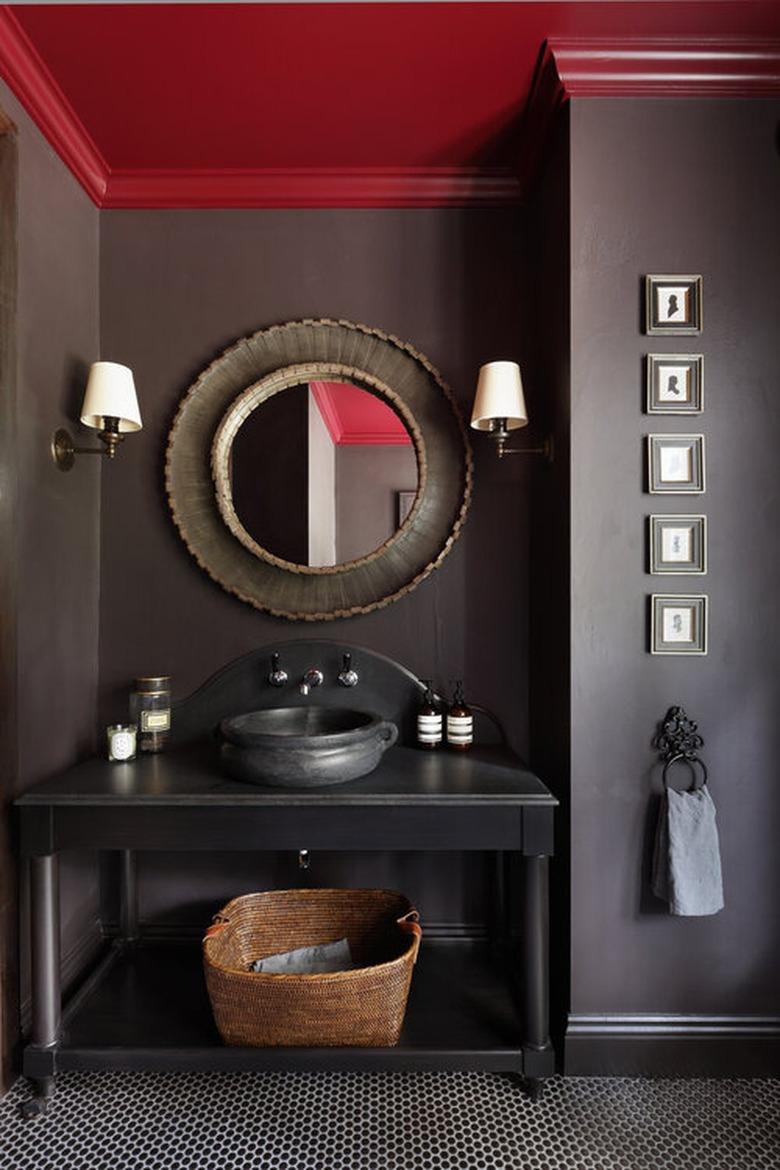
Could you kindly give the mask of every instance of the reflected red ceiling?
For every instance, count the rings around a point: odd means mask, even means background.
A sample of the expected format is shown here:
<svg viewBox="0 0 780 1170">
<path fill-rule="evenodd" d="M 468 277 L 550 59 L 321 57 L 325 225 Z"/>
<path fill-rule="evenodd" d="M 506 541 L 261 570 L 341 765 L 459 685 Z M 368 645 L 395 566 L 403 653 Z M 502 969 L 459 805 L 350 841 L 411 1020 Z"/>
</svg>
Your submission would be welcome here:
<svg viewBox="0 0 780 1170">
<path fill-rule="evenodd" d="M 200 181 L 199 205 L 242 205 L 236 193 L 249 176 L 262 176 L 270 206 L 293 174 L 304 185 L 315 174 L 326 203 L 340 200 L 351 175 L 360 175 L 401 205 L 420 176 L 448 188 L 460 182 L 466 203 L 468 180 L 497 181 L 494 201 L 501 201 L 500 178 L 517 173 L 522 149 L 522 116 L 546 39 L 668 38 L 694 45 L 702 38 L 744 38 L 754 43 L 780 37 L 780 4 L 775 0 L 685 0 L 678 2 L 523 2 L 512 3 L 188 4 L 5 6 L 0 23 L 0 69 L 50 139 L 67 138 L 63 155 L 75 171 L 94 172 L 96 200 L 113 205 L 174 205 L 182 183 Z M 61 128 L 47 127 L 55 103 Z M 67 156 L 69 149 L 82 157 L 76 165 Z M 78 174 L 89 190 L 90 175 Z"/>
<path fill-rule="evenodd" d="M 412 440 L 401 419 L 383 400 L 360 388 L 349 383 L 317 381 L 310 383 L 310 388 L 331 437 L 335 445 L 411 445 Z"/>
</svg>

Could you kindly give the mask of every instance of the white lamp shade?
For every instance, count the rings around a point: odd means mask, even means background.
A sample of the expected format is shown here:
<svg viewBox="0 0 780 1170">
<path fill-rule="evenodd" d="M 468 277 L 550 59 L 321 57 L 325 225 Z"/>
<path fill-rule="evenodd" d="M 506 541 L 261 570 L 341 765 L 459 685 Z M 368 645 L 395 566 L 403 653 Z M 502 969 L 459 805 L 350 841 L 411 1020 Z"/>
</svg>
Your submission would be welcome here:
<svg viewBox="0 0 780 1170">
<path fill-rule="evenodd" d="M 505 419 L 508 431 L 528 425 L 528 419 L 519 366 L 513 361 L 494 361 L 482 366 L 480 370 L 471 421 L 471 428 L 486 431 L 491 430 L 493 421 L 497 419 Z"/>
<path fill-rule="evenodd" d="M 142 428 L 142 424 L 132 371 L 126 366 L 114 362 L 100 361 L 91 365 L 80 417 L 84 425 L 100 430 L 104 429 L 106 416 L 119 419 L 119 432 L 136 432 Z"/>
</svg>

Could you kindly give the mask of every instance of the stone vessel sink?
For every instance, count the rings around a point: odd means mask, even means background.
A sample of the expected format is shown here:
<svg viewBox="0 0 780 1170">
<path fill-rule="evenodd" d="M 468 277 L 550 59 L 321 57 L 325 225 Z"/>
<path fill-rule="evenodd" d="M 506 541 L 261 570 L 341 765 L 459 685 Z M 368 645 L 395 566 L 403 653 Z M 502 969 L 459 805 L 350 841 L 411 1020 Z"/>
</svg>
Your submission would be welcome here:
<svg viewBox="0 0 780 1170">
<path fill-rule="evenodd" d="M 339 784 L 368 774 L 377 767 L 386 749 L 395 743 L 399 733 L 396 725 L 373 713 L 337 708 L 308 706 L 264 709 L 221 720 L 220 728 L 224 741 L 221 747 L 221 759 L 224 769 L 236 778 L 258 784 L 282 787 L 315 787 Z"/>
</svg>

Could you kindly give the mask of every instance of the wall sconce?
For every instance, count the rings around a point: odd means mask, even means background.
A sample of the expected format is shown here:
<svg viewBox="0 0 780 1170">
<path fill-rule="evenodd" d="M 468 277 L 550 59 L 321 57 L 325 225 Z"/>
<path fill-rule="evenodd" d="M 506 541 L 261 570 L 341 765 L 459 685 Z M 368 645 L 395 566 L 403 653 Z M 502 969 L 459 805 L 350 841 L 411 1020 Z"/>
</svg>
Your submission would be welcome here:
<svg viewBox="0 0 780 1170">
<path fill-rule="evenodd" d="M 52 457 L 62 471 L 71 470 L 77 454 L 97 454 L 113 458 L 125 434 L 143 429 L 132 372 L 128 367 L 114 362 L 100 361 L 91 365 L 79 421 L 83 424 L 96 429 L 103 446 L 91 448 L 75 447 L 71 436 L 66 429 L 58 429 L 54 434 L 51 445 Z"/>
<path fill-rule="evenodd" d="M 552 436 L 547 437 L 539 447 L 505 448 L 511 431 L 527 426 L 528 420 L 519 366 L 512 361 L 495 361 L 481 366 L 470 425 L 477 430 L 488 432 L 496 443 L 498 456 L 517 453 L 542 455 L 551 463 L 553 459 L 553 443 Z"/>
</svg>

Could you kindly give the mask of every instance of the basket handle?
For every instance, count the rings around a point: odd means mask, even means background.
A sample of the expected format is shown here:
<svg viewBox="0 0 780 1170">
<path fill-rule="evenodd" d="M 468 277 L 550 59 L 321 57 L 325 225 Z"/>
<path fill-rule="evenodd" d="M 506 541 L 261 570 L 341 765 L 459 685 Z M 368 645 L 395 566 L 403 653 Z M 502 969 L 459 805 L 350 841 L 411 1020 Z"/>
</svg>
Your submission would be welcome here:
<svg viewBox="0 0 780 1170">
<path fill-rule="evenodd" d="M 416 963 L 419 947 L 422 937 L 422 931 L 419 921 L 419 914 L 417 910 L 413 908 L 408 912 L 397 920 L 397 924 L 401 930 L 413 936 L 414 940 L 414 957 L 413 962 Z"/>
<path fill-rule="evenodd" d="M 203 941 L 217 934 L 229 923 L 229 919 L 225 917 L 222 914 L 218 913 L 213 916 L 212 925 L 208 927 L 205 933 Z"/>
</svg>

